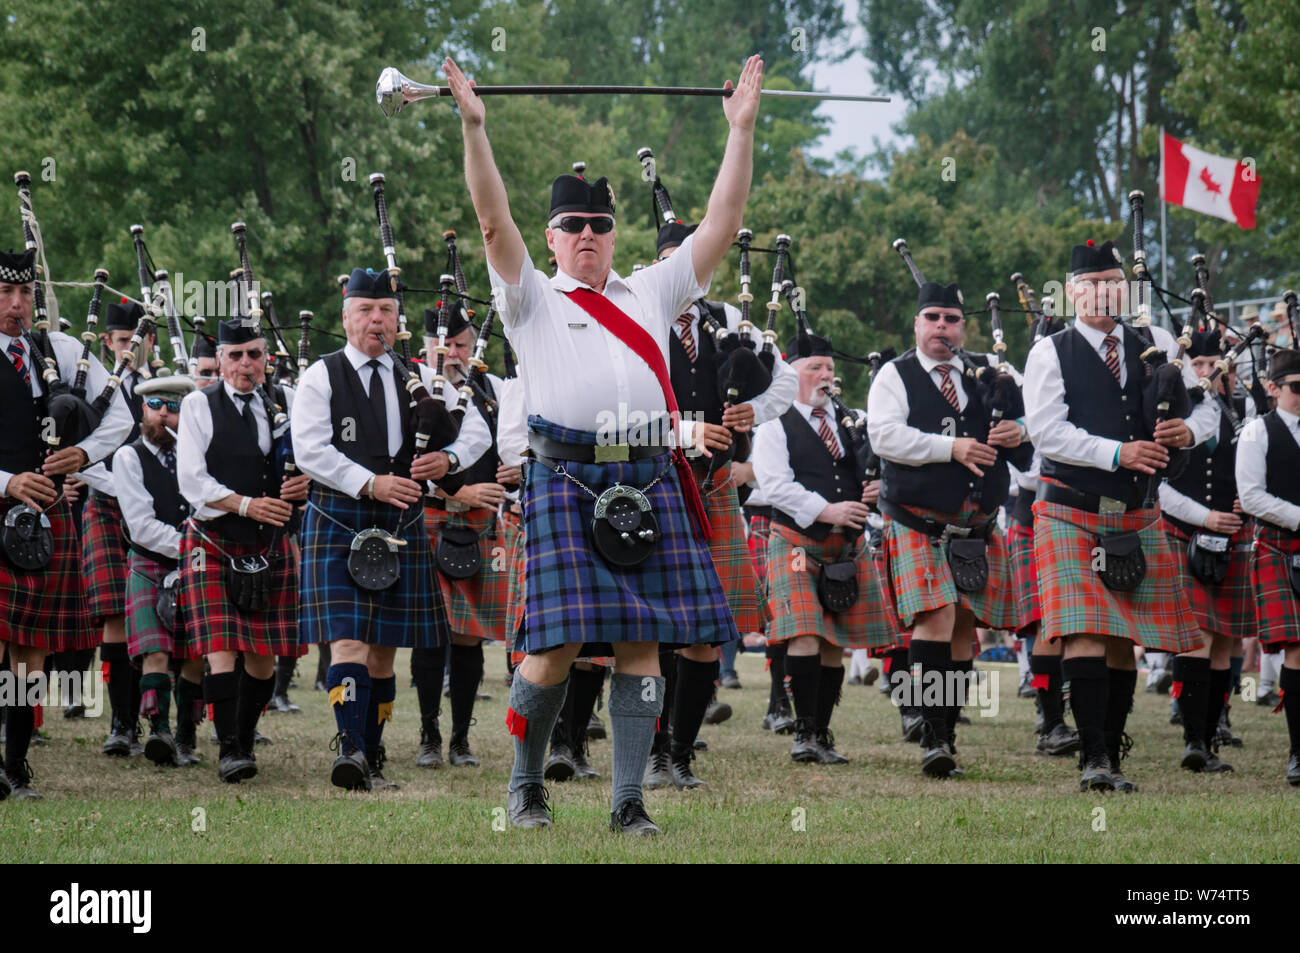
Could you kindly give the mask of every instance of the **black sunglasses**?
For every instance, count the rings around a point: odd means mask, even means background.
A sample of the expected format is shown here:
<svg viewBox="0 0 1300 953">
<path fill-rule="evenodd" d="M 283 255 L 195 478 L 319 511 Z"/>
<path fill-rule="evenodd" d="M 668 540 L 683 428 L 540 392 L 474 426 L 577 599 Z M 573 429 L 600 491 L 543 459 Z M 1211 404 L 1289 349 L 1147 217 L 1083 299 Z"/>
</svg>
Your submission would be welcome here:
<svg viewBox="0 0 1300 953">
<path fill-rule="evenodd" d="M 1292 394 L 1300 396 L 1300 381 L 1289 381 L 1287 382 L 1282 382 L 1279 386 L 1289 389 Z"/>
<path fill-rule="evenodd" d="M 160 410 L 165 406 L 168 411 L 172 413 L 178 413 L 180 408 L 180 401 L 173 399 L 165 399 L 158 397 L 149 397 L 145 399 L 145 405 L 150 409 L 156 411 Z"/>
<path fill-rule="evenodd" d="M 569 234 L 581 234 L 588 225 L 594 234 L 606 234 L 614 228 L 614 218 L 605 216 L 590 218 L 575 216 L 565 216 L 558 221 L 558 229 Z"/>
<path fill-rule="evenodd" d="M 922 317 L 931 323 L 939 321 L 941 319 L 948 324 L 954 324 L 958 323 L 964 319 L 964 315 L 955 315 L 948 313 L 942 313 L 926 311 L 922 313 Z"/>
<path fill-rule="evenodd" d="M 232 361 L 237 362 L 246 354 L 251 361 L 259 361 L 263 356 L 265 352 L 262 348 L 255 348 L 247 350 L 230 350 L 226 351 L 227 357 Z"/>
</svg>

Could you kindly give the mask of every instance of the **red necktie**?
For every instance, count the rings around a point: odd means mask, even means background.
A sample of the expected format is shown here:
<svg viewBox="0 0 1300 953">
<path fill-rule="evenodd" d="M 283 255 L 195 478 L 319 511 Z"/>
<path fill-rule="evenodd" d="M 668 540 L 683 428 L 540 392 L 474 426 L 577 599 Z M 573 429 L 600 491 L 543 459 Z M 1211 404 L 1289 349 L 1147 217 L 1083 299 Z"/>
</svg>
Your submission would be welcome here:
<svg viewBox="0 0 1300 953">
<path fill-rule="evenodd" d="M 960 405 L 959 398 L 951 378 L 952 365 L 946 364 L 938 364 L 934 370 L 942 375 L 940 389 L 942 396 L 950 403 L 954 410 L 960 411 Z"/>
<path fill-rule="evenodd" d="M 30 371 L 27 366 L 24 358 L 25 354 L 25 349 L 20 339 L 14 337 L 8 346 L 7 351 L 11 355 L 13 364 L 16 370 L 22 378 L 25 383 L 30 387 L 31 379 Z"/>
<path fill-rule="evenodd" d="M 692 329 L 693 316 L 688 313 L 679 317 L 676 322 L 679 329 L 681 342 L 691 363 L 695 363 L 697 358 L 697 351 Z"/>
<path fill-rule="evenodd" d="M 1106 366 L 1113 374 L 1117 382 L 1121 382 L 1121 369 L 1118 354 L 1118 347 L 1119 339 L 1115 335 L 1109 334 L 1104 337 L 1103 343 L 1107 349 L 1104 359 Z"/>
<path fill-rule="evenodd" d="M 842 455 L 842 451 L 838 444 L 836 437 L 827 420 L 827 411 L 823 408 L 818 407 L 812 409 L 811 414 L 818 422 L 817 428 L 820 437 L 834 460 L 839 460 Z"/>
</svg>

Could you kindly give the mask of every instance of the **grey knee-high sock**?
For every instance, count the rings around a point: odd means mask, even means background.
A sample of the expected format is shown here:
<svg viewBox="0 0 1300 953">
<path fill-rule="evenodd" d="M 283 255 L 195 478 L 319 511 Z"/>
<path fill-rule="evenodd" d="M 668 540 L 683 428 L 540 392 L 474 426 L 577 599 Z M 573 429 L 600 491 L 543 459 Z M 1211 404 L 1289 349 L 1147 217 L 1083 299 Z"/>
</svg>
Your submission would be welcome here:
<svg viewBox="0 0 1300 953">
<path fill-rule="evenodd" d="M 665 682 L 664 677 L 623 674 L 616 672 L 611 678 L 608 708 L 611 724 L 613 755 L 612 786 L 612 807 L 615 812 L 630 799 L 643 799 L 641 782 L 654 737 L 656 722 L 663 709 Z M 653 692 L 646 691 L 653 682 Z"/>
<path fill-rule="evenodd" d="M 514 738 L 514 760 L 508 790 L 515 791 L 527 783 L 542 783 L 548 741 L 567 695 L 568 679 L 554 686 L 541 686 L 526 680 L 517 668 L 512 681 L 507 725 Z M 642 771 L 646 755 L 642 755 Z"/>
</svg>

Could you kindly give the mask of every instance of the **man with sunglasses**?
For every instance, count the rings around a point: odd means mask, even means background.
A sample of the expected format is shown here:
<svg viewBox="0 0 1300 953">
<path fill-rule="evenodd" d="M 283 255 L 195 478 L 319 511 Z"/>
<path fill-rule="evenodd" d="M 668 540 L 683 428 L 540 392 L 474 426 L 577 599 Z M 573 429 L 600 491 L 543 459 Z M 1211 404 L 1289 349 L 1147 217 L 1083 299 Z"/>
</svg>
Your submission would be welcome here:
<svg viewBox="0 0 1300 953">
<path fill-rule="evenodd" d="M 193 377 L 196 386 L 201 389 L 206 387 L 220 379 L 215 344 L 206 334 L 200 334 L 196 337 L 192 355 L 195 359 L 195 371 Z"/>
<path fill-rule="evenodd" d="M 189 656 L 207 656 L 209 672 L 203 685 L 220 745 L 218 777 L 234 784 L 257 775 L 254 745 L 258 721 L 274 691 L 275 656 L 302 656 L 297 630 L 297 586 L 286 528 L 296 504 L 306 498 L 309 480 L 306 475 L 281 476 L 281 438 L 274 435 L 276 407 L 268 407 L 263 393 L 267 370 L 267 344 L 259 329 L 242 317 L 220 323 L 217 350 L 221 382 L 190 394 L 182 401 L 177 451 L 178 484 L 182 495 L 192 509 L 181 543 L 181 573 L 177 607 Z M 288 388 L 273 398 L 289 414 L 295 401 Z M 243 672 L 236 672 L 238 654 L 243 653 Z"/>
<path fill-rule="evenodd" d="M 1286 779 L 1291 786 L 1300 786 L 1300 477 L 1300 354 L 1300 349 L 1278 349 L 1269 356 L 1267 389 L 1276 404 L 1274 410 L 1248 421 L 1238 440 L 1235 474 L 1242 509 L 1256 520 L 1251 572 L 1261 646 L 1265 652 L 1283 652 L 1283 661 L 1279 681 L 1291 744 Z"/>
<path fill-rule="evenodd" d="M 142 400 L 141 435 L 118 450 L 114 457 L 114 471 L 130 552 L 126 596 L 126 637 L 130 658 L 142 669 L 140 714 L 148 720 L 150 732 L 144 744 L 144 755 L 157 765 L 191 766 L 200 762 L 196 749 L 196 726 L 203 713 L 203 659 L 176 637 L 175 618 L 165 623 L 158 613 L 159 600 L 168 575 L 179 568 L 181 528 L 191 509 L 181 495 L 177 475 L 176 436 L 182 399 L 196 389 L 191 378 L 181 375 L 168 375 L 139 383 L 135 392 Z M 175 696 L 177 733 L 171 734 L 170 701 Z"/>
<path fill-rule="evenodd" d="M 398 328 L 398 309 L 388 272 L 355 268 L 346 283 L 341 315 L 347 344 L 313 363 L 301 377 L 292 431 L 296 463 L 314 482 L 302 529 L 302 643 L 330 643 L 331 653 L 326 683 L 337 728 L 334 744 L 339 752 L 331 768 L 331 784 L 353 791 L 397 787 L 384 777 L 383 729 L 391 717 L 396 691 L 394 660 L 398 648 L 437 649 L 448 638 L 446 613 L 434 574 L 433 551 L 424 527 L 422 501 L 433 481 L 476 461 L 492 440 L 482 419 L 472 408 L 467 412 L 455 442 L 416 454 L 414 425 L 408 400 L 386 347 L 393 348 Z M 357 534 L 373 529 L 382 532 L 396 578 L 366 588 L 349 567 L 349 555 Z M 456 390 L 448 383 L 433 399 L 455 402 Z M 433 385 L 433 371 L 426 365 L 415 365 L 427 388 Z"/>
<path fill-rule="evenodd" d="M 61 479 L 112 453 L 131 429 L 131 415 L 121 394 L 115 395 L 98 426 L 79 443 L 51 451 L 41 436 L 49 418 L 49 394 L 26 332 L 32 327 L 35 295 L 35 251 L 0 253 L 0 450 L 0 523 L 23 503 L 48 520 L 53 555 L 44 567 L 23 569 L 6 554 L 0 557 L 0 648 L 14 677 L 20 677 L 17 691 L 23 700 L 40 694 L 47 651 L 72 651 L 92 647 L 100 640 L 87 612 L 82 581 L 81 551 L 68 502 L 61 491 Z M 31 784 L 32 772 L 26 756 L 35 726 L 35 706 L 24 702 L 11 704 L 4 710 L 5 729 L 4 762 L 0 777 L 0 797 L 40 798 Z M 60 331 L 47 334 L 57 362 L 59 378 L 72 384 L 83 348 L 80 342 Z M 108 373 L 92 354 L 87 369 L 87 390 L 97 395 L 107 383 Z"/>
<path fill-rule="evenodd" d="M 516 645 L 529 653 L 514 675 L 507 723 L 515 741 L 515 763 L 508 789 L 508 813 L 515 826 L 542 827 L 553 823 L 542 782 L 547 744 L 566 693 L 570 664 L 581 653 L 618 659 L 608 701 L 614 748 L 611 830 L 644 835 L 659 832 L 645 810 L 641 782 L 665 691 L 658 663 L 659 643 L 722 643 L 739 637 L 707 547 L 707 518 L 683 455 L 669 451 L 677 428 L 667 357 L 672 324 L 691 302 L 705 295 L 711 275 L 739 230 L 752 174 L 753 137 L 762 83 L 762 60 L 751 56 L 723 107 L 730 128 L 726 150 L 705 218 L 668 262 L 624 277 L 612 271 L 615 200 L 604 177 L 593 183 L 567 174 L 552 183 L 546 238 L 559 267 L 553 279 L 534 268 L 517 225 L 484 128 L 484 105 L 452 60 L 443 64 L 461 115 L 467 181 L 482 233 L 499 312 L 509 340 L 521 357 L 532 454 L 524 494 L 526 586 L 524 632 Z M 596 500 L 619 483 L 637 494 L 596 518 Z"/>
<path fill-rule="evenodd" d="M 1036 344 L 1027 360 L 1024 390 L 1030 433 L 1042 457 L 1040 492 L 1033 507 L 1035 557 L 1042 611 L 1040 639 L 1064 641 L 1061 675 L 1071 686 L 1071 705 L 1080 738 L 1081 790 L 1137 790 L 1119 769 L 1129 743 L 1125 730 L 1136 681 L 1135 642 L 1151 650 L 1177 653 L 1192 649 L 1200 634 L 1188 607 L 1179 562 L 1162 527 L 1155 486 L 1169 461 L 1170 448 L 1188 449 L 1218 433 L 1218 409 L 1212 400 L 1201 401 L 1187 419 L 1164 420 L 1151 429 L 1146 424 L 1143 352 L 1154 345 L 1173 360 L 1179 348 L 1167 330 L 1150 326 L 1151 339 L 1118 321 L 1127 301 L 1122 258 L 1112 242 L 1089 242 L 1073 247 L 1065 292 L 1077 315 L 1071 327 Z M 1189 389 L 1196 386 L 1196 373 L 1187 362 L 1181 378 Z"/>
<path fill-rule="evenodd" d="M 1014 626 L 1016 609 L 1004 539 L 996 526 L 996 512 L 1009 495 L 1009 462 L 1028 470 L 1033 455 L 1022 420 L 993 420 L 972 373 L 997 359 L 961 351 L 965 330 L 962 295 L 957 285 L 927 281 L 919 289 L 914 328 L 916 346 L 882 367 L 868 394 L 868 427 L 872 446 L 883 462 L 879 509 L 886 519 L 883 543 L 886 575 L 900 623 L 911 630 L 908 661 L 921 680 L 913 684 L 923 720 L 921 768 L 925 775 L 940 778 L 961 775 L 955 756 L 955 731 L 972 669 L 975 626 L 1006 630 Z M 897 692 L 906 674 L 892 673 Z M 944 691 L 924 690 L 936 681 Z"/>
</svg>

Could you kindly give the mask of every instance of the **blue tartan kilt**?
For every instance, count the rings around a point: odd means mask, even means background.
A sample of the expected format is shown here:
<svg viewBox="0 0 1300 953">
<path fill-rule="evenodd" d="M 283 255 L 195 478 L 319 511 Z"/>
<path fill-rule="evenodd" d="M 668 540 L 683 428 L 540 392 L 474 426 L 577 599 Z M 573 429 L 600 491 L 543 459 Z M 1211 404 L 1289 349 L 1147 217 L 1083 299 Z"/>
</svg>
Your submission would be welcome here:
<svg viewBox="0 0 1300 953">
<path fill-rule="evenodd" d="M 586 643 L 582 655 L 612 655 L 613 642 L 654 642 L 681 647 L 697 644 L 720 644 L 740 638 L 707 544 L 697 540 L 683 501 L 675 468 L 667 454 L 630 462 L 595 464 L 565 462 L 567 471 L 597 494 L 618 482 L 643 489 L 663 471 L 663 477 L 646 493 L 663 535 L 652 554 L 638 566 L 625 569 L 611 566 L 595 551 L 589 535 L 596 500 L 564 476 L 533 460 L 527 465 L 523 504 L 525 547 L 524 623 L 515 649 L 535 653 L 570 643 Z M 596 433 L 564 428 L 536 415 L 528 418 L 531 430 L 556 441 L 595 445 Z"/>
<path fill-rule="evenodd" d="M 447 617 L 436 579 L 432 554 L 424 526 L 424 509 L 419 503 L 401 512 L 391 505 L 367 499 L 359 500 L 314 483 L 309 506 L 305 509 L 301 531 L 301 559 L 299 613 L 300 640 L 305 644 L 354 639 L 371 644 L 410 648 L 436 648 L 448 640 Z M 355 531 L 380 526 L 408 542 L 398 553 L 400 572 L 398 581 L 386 590 L 371 592 L 356 586 L 346 567 L 353 534 L 325 517 L 321 511 Z M 396 531 L 399 511 L 403 529 Z"/>
</svg>

